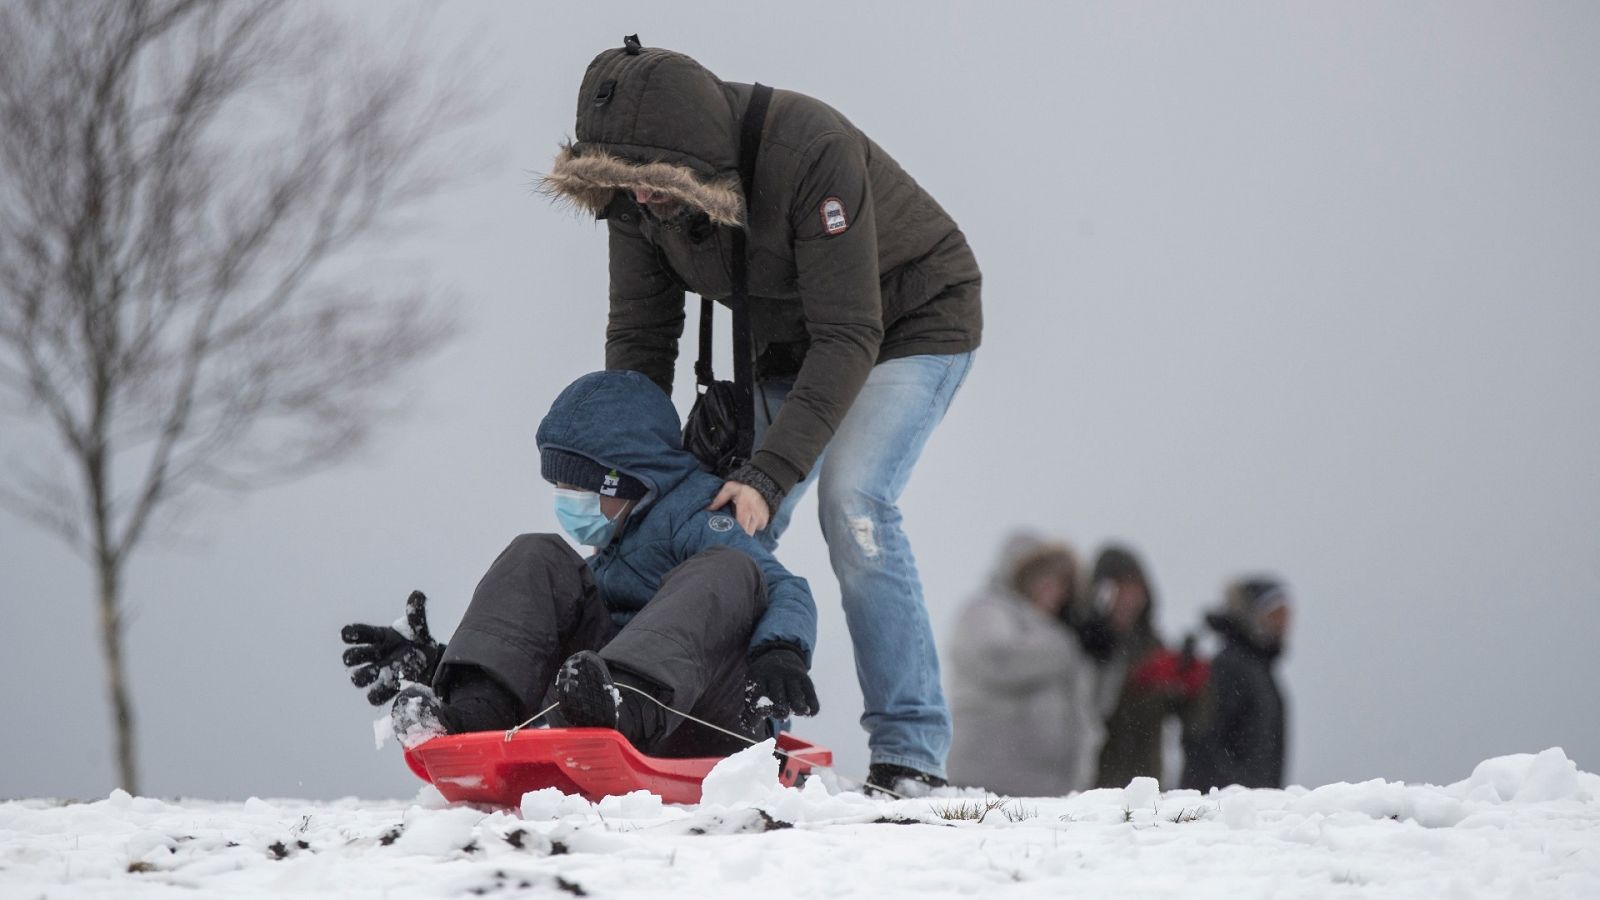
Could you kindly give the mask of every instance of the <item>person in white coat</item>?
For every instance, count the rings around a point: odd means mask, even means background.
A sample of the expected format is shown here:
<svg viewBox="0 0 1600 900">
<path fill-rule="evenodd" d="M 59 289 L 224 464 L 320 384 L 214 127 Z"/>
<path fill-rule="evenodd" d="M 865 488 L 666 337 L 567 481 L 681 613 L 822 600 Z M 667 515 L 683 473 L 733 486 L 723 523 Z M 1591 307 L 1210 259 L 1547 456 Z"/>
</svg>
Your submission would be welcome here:
<svg viewBox="0 0 1600 900">
<path fill-rule="evenodd" d="M 1018 533 L 1007 539 L 991 582 L 962 608 L 948 644 L 949 692 L 954 720 L 954 741 L 949 762 L 951 783 L 1013 796 L 1057 796 L 1093 787 L 1105 722 L 1096 701 L 1099 672 L 1060 613 L 1080 596 L 1078 560 L 1069 546 Z"/>
</svg>

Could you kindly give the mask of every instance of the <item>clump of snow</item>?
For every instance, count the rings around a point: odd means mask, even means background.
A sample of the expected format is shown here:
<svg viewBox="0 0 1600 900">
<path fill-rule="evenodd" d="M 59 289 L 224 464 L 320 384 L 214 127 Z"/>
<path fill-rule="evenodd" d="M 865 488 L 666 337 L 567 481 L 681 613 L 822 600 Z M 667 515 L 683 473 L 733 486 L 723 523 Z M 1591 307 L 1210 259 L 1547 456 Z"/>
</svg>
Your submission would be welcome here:
<svg viewBox="0 0 1600 900">
<path fill-rule="evenodd" d="M 830 772 L 814 772 L 800 788 L 785 787 L 778 781 L 779 761 L 774 754 L 775 742 L 769 738 L 719 762 L 703 781 L 700 809 L 704 814 L 686 827 L 713 833 L 738 833 L 767 830 L 772 822 L 789 824 L 852 821 L 873 821 L 889 815 L 912 819 L 928 814 L 927 801 L 887 801 L 867 797 L 856 791 L 829 790 Z M 729 813 L 756 810 L 757 816 Z"/>
<path fill-rule="evenodd" d="M 1123 788 L 1099 788 L 1078 793 L 1071 798 L 1071 814 L 1077 820 L 1104 822 L 1126 822 L 1126 813 L 1129 809 Z"/>
<path fill-rule="evenodd" d="M 1593 789 L 1587 789 L 1575 762 L 1569 759 L 1561 748 L 1550 748 L 1538 754 L 1517 754 L 1488 759 L 1479 764 L 1467 780 L 1451 785 L 1451 790 L 1463 799 L 1483 800 L 1493 802 L 1536 802 L 1560 800 L 1595 800 Z"/>
<path fill-rule="evenodd" d="M 413 803 L 425 809 L 444 809 L 449 807 L 450 803 L 433 784 L 424 784 L 418 790 Z"/>
<path fill-rule="evenodd" d="M 523 819 L 532 821 L 554 819 L 570 815 L 587 815 L 593 811 L 593 805 L 580 796 L 566 794 L 557 788 L 551 787 L 525 793 L 521 799 L 520 810 Z"/>
<path fill-rule="evenodd" d="M 171 838 L 163 832 L 155 830 L 145 830 L 136 833 L 129 838 L 125 846 L 125 851 L 130 859 L 137 860 L 150 856 L 153 852 L 168 853 L 173 845 Z"/>
<path fill-rule="evenodd" d="M 1247 792 L 1236 792 L 1226 798 L 1220 805 L 1220 819 L 1228 828 L 1236 830 L 1250 830 L 1257 826 L 1258 819 L 1256 802 Z"/>
<path fill-rule="evenodd" d="M 257 797 L 252 796 L 247 799 L 244 804 L 244 810 L 249 813 L 262 816 L 275 816 L 279 814 L 278 808 L 272 804 Z"/>
<path fill-rule="evenodd" d="M 1416 821 L 1426 827 L 1448 827 L 1459 823 L 1467 814 L 1462 804 L 1443 789 L 1431 786 L 1409 786 L 1402 783 L 1375 779 L 1357 784 L 1337 783 L 1320 787 L 1293 801 L 1287 808 L 1305 815 L 1331 815 L 1343 812 L 1356 812 L 1371 818 L 1387 818 Z"/>
<path fill-rule="evenodd" d="M 1125 806 L 1130 809 L 1145 809 L 1154 807 L 1160 795 L 1160 788 L 1158 780 L 1152 777 L 1140 776 L 1132 779 L 1127 787 L 1123 788 L 1123 798 Z"/>
<path fill-rule="evenodd" d="M 475 832 L 486 817 L 485 813 L 469 807 L 440 810 L 425 810 L 419 807 L 414 807 L 405 814 L 402 833 L 392 842 L 396 850 L 407 853 L 434 856 L 444 856 L 463 851 L 475 842 Z"/>
<path fill-rule="evenodd" d="M 386 713 L 373 721 L 373 731 L 376 750 L 382 750 L 393 736 L 393 730 L 390 716 Z"/>
<path fill-rule="evenodd" d="M 775 819 L 792 823 L 802 823 L 865 817 L 873 819 L 883 816 L 883 809 L 879 802 L 856 792 L 831 793 L 824 780 L 813 775 L 800 789 L 786 788 L 768 797 L 761 807 Z"/>
<path fill-rule="evenodd" d="M 636 819 L 651 819 L 661 817 L 664 808 L 662 798 L 645 790 L 637 790 L 621 796 L 609 796 L 602 798 L 597 807 L 600 814 L 608 818 Z"/>
<path fill-rule="evenodd" d="M 723 806 L 753 805 L 771 797 L 782 790 L 778 780 L 779 767 L 774 753 L 776 742 L 772 739 L 767 739 L 720 761 L 705 778 L 702 785 L 702 804 Z"/>
</svg>

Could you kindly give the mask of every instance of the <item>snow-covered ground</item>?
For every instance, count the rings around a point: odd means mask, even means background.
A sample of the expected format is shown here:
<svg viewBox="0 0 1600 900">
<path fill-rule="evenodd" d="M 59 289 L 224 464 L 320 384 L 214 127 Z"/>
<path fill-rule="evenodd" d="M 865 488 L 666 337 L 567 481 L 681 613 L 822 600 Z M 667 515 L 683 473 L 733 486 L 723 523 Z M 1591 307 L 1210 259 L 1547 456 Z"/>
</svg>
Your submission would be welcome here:
<svg viewBox="0 0 1600 900">
<path fill-rule="evenodd" d="M 777 787 L 770 756 L 755 747 L 717 767 L 698 807 L 669 807 L 647 793 L 607 799 L 597 805 L 550 791 L 526 794 L 519 814 L 448 806 L 428 787 L 412 802 L 249 800 L 243 804 L 134 798 L 118 791 L 102 802 L 72 804 L 27 799 L 0 804 L 0 898 L 278 897 L 631 896 L 780 897 L 995 895 L 1158 897 L 1600 897 L 1600 776 L 1583 772 L 1558 749 L 1485 761 L 1466 779 L 1444 787 L 1376 781 L 1308 789 L 1160 793 L 1152 780 L 1073 796 L 988 802 L 977 792 L 891 803 L 829 788 L 820 777 L 798 790 Z"/>
</svg>

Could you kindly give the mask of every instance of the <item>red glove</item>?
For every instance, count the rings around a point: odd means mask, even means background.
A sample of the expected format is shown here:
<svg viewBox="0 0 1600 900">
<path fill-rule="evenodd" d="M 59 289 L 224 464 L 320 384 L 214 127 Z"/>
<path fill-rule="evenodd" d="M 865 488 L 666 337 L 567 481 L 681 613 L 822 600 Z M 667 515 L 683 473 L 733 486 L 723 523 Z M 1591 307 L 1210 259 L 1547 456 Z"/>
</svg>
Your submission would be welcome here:
<svg viewBox="0 0 1600 900">
<path fill-rule="evenodd" d="M 1170 650 L 1159 648 L 1152 651 L 1135 667 L 1130 676 L 1134 685 L 1142 690 L 1191 699 L 1199 696 L 1209 678 L 1209 664 L 1203 660 L 1184 656 Z"/>
</svg>

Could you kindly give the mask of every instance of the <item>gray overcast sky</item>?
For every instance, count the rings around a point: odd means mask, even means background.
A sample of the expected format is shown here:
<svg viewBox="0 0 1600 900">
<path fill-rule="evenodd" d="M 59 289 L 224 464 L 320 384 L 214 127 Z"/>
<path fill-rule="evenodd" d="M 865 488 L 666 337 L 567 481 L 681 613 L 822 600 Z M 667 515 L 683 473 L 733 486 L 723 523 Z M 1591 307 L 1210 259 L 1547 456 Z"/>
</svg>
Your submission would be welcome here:
<svg viewBox="0 0 1600 900">
<path fill-rule="evenodd" d="M 449 635 L 483 569 L 515 533 L 556 530 L 532 446 L 536 422 L 564 383 L 603 364 L 605 232 L 552 208 L 528 189 L 571 127 L 577 86 L 588 59 L 629 32 L 696 57 L 723 78 L 801 90 L 837 106 L 894 155 L 963 224 L 985 271 L 986 336 L 973 376 L 923 458 L 903 504 L 941 638 L 963 598 L 982 583 L 1003 534 L 1022 525 L 1065 536 L 1086 552 L 1112 535 L 1133 541 L 1153 568 L 1168 636 L 1192 628 L 1230 574 L 1264 568 L 1283 574 L 1300 601 L 1286 681 L 1293 700 L 1292 778 L 1305 784 L 1366 778 L 1454 781 L 1487 756 L 1561 746 L 1587 770 L 1600 769 L 1600 416 L 1600 6 L 1591 3 L 1197 4 L 811 4 L 457 4 L 434 16 L 435 47 L 468 46 L 497 97 L 471 137 L 495 159 L 479 179 L 428 204 L 429 232 L 359 262 L 374 279 L 425 276 L 456 296 L 466 336 L 412 379 L 411 405 L 355 463 L 284 488 L 205 503 L 171 539 L 138 555 L 130 569 L 131 661 L 147 791 L 156 795 L 403 796 L 417 788 L 394 749 L 373 751 L 369 708 L 344 679 L 335 631 L 348 620 L 391 621 L 414 586 L 431 594 L 437 632 Z M 112 787 L 111 740 L 86 567 L 49 537 L 0 513 L 1 796 L 100 796 Z M 834 748 L 844 773 L 865 771 L 865 743 L 842 615 L 811 505 L 802 511 L 780 555 L 812 583 L 823 614 L 817 669 L 825 715 L 800 730 Z M 391 28 L 390 5 L 350 6 L 362 28 Z M 691 379 L 684 363 L 675 400 L 686 410 Z"/>
</svg>

